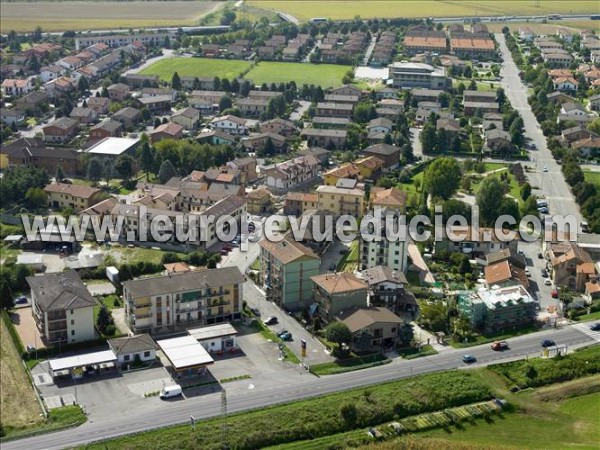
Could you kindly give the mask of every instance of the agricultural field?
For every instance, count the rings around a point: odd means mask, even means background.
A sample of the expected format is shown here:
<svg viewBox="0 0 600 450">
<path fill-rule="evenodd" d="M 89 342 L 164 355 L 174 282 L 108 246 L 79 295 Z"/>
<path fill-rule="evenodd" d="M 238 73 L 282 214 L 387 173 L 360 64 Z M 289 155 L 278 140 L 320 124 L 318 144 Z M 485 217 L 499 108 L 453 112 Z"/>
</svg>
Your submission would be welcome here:
<svg viewBox="0 0 600 450">
<path fill-rule="evenodd" d="M 7 431 L 39 425 L 45 420 L 38 402 L 35 396 L 29 379 L 16 349 L 12 341 L 4 320 L 0 320 L 0 408 L 2 425 Z"/>
<path fill-rule="evenodd" d="M 408 18 L 429 17 L 493 16 L 532 15 L 540 16 L 552 13 L 567 14 L 590 13 L 598 13 L 598 5 L 597 1 L 581 0 L 575 0 L 563 2 L 544 0 L 537 2 L 532 0 L 522 1 L 510 0 L 494 1 L 487 0 L 452 2 L 429 0 L 419 1 L 415 0 L 361 1 L 345 1 L 341 0 L 319 1 L 292 0 L 278 1 L 248 0 L 250 5 L 289 13 L 300 20 L 306 20 L 316 17 L 323 17 L 332 19 L 345 20 L 352 19 L 358 16 L 362 18 L 391 18 L 404 17 Z"/>
<path fill-rule="evenodd" d="M 170 82 L 174 72 L 177 72 L 179 76 L 217 77 L 232 79 L 240 76 L 240 74 L 249 68 L 252 63 L 242 60 L 230 60 L 199 58 L 169 58 L 158 61 L 140 72 L 142 74 L 146 74 L 159 75 L 161 79 Z"/>
<path fill-rule="evenodd" d="M 152 27 L 196 25 L 202 16 L 221 7 L 225 3 L 209 1 L 171 1 L 165 2 L 152 0 L 147 1 L 109 2 L 104 1 L 84 2 L 69 1 L 59 2 L 3 2 L 0 23 L 0 31 L 4 34 L 11 30 L 19 32 L 31 32 L 38 24 L 45 31 L 53 31 L 103 29 L 128 29 L 134 27 Z"/>
<path fill-rule="evenodd" d="M 347 66 L 328 64 L 291 63 L 281 62 L 260 62 L 248 72 L 245 76 L 257 85 L 264 83 L 280 83 L 294 80 L 298 86 L 308 84 L 321 85 L 324 89 L 341 85 L 343 76 L 351 67 Z M 251 66 L 251 62 L 240 60 L 232 60 L 197 58 L 171 58 L 158 61 L 139 73 L 146 74 L 152 74 L 159 75 L 163 80 L 170 82 L 174 71 L 181 76 L 188 76 L 209 77 L 214 76 L 231 79 L 237 77 Z"/>
</svg>

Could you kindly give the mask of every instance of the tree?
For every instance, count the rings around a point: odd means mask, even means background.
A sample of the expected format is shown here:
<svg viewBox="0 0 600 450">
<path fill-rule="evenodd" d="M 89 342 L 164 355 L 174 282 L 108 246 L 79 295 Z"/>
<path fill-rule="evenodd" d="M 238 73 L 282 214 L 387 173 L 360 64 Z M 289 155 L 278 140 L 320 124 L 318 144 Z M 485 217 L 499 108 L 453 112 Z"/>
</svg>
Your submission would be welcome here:
<svg viewBox="0 0 600 450">
<path fill-rule="evenodd" d="M 344 322 L 336 321 L 329 324 L 325 329 L 325 335 L 326 339 L 338 345 L 338 352 L 341 352 L 342 348 L 342 344 L 350 344 L 352 340 L 352 334 L 350 330 Z"/>
<path fill-rule="evenodd" d="M 177 72 L 174 72 L 171 81 L 171 85 L 172 89 L 179 91 L 182 87 L 181 80 Z"/>
<path fill-rule="evenodd" d="M 424 153 L 429 154 L 434 153 L 438 150 L 437 143 L 438 145 L 437 139 L 436 126 L 432 123 L 428 121 L 424 126 L 421 133 L 420 138 L 423 150 Z"/>
<path fill-rule="evenodd" d="M 456 339 L 464 340 L 468 338 L 472 332 L 472 327 L 470 319 L 465 315 L 461 314 L 453 319 L 452 324 L 453 334 Z"/>
<path fill-rule="evenodd" d="M 225 95 L 226 96 L 222 96 L 219 102 L 219 108 L 221 112 L 232 107 L 233 104 L 231 99 L 229 96 Z"/>
<path fill-rule="evenodd" d="M 521 186 L 520 193 L 521 197 L 524 201 L 528 199 L 530 197 L 532 189 L 530 184 L 527 182 Z"/>
<path fill-rule="evenodd" d="M 81 76 L 79 79 L 78 84 L 78 90 L 82 93 L 84 93 L 88 91 L 89 89 L 89 85 L 88 81 L 85 76 Z"/>
<path fill-rule="evenodd" d="M 425 303 L 421 305 L 420 314 L 418 321 L 420 325 L 433 332 L 437 332 L 442 331 L 447 332 L 448 308 L 441 302 L 437 302 L 433 303 Z"/>
<path fill-rule="evenodd" d="M 96 183 L 100 180 L 102 176 L 103 168 L 100 160 L 96 158 L 92 158 L 88 163 L 87 174 L 87 178 L 91 180 L 92 182 Z"/>
<path fill-rule="evenodd" d="M 220 22 L 221 25 L 229 25 L 233 23 L 235 21 L 236 17 L 236 13 L 230 9 L 226 9 L 223 13 Z"/>
<path fill-rule="evenodd" d="M 61 165 L 57 165 L 55 173 L 55 181 L 57 182 L 61 182 L 65 179 L 65 175 Z"/>
<path fill-rule="evenodd" d="M 12 294 L 9 281 L 3 278 L 0 282 L 0 303 L 1 307 L 8 310 L 14 307 L 14 303 L 13 294 Z"/>
<path fill-rule="evenodd" d="M 466 254 L 463 254 L 460 263 L 459 268 L 459 272 L 463 275 L 467 274 L 468 273 L 472 273 L 472 268 L 470 263 L 469 258 Z"/>
<path fill-rule="evenodd" d="M 140 150 L 140 154 L 139 159 L 140 157 L 141 169 L 146 173 L 146 179 L 148 179 L 149 174 L 152 170 L 154 166 L 154 160 L 155 158 L 153 150 L 149 143 L 147 139 L 141 143 Z"/>
<path fill-rule="evenodd" d="M 176 171 L 173 165 L 170 160 L 165 160 L 161 165 L 159 170 L 158 177 L 161 184 L 165 184 L 171 178 L 176 175 Z"/>
<path fill-rule="evenodd" d="M 42 40 L 42 35 L 43 31 L 41 27 L 41 26 L 38 25 L 34 30 L 34 31 L 32 35 L 32 39 L 34 42 L 38 42 Z"/>
<path fill-rule="evenodd" d="M 231 84 L 228 78 L 222 78 L 221 81 L 221 90 L 225 91 L 226 92 L 231 92 Z"/>
<path fill-rule="evenodd" d="M 464 77 L 468 78 L 472 78 L 473 72 L 472 67 L 469 65 L 467 65 L 463 73 Z"/>
<path fill-rule="evenodd" d="M 132 157 L 126 154 L 121 154 L 117 159 L 115 164 L 115 168 L 117 172 L 123 179 L 127 183 L 133 174 L 133 161 Z"/>
<path fill-rule="evenodd" d="M 96 321 L 96 325 L 101 334 L 106 335 L 113 335 L 115 332 L 114 320 L 112 317 L 112 315 L 106 306 L 107 305 L 102 305 L 99 311 L 98 316 Z"/>
<path fill-rule="evenodd" d="M 454 158 L 446 157 L 435 159 L 428 167 L 424 175 L 424 185 L 427 190 L 433 197 L 437 197 L 445 200 L 450 198 L 458 189 L 461 179 L 461 171 L 460 164 Z"/>
<path fill-rule="evenodd" d="M 41 207 L 47 205 L 47 196 L 45 192 L 40 188 L 35 188 L 33 187 L 28 189 L 25 195 L 25 199 L 27 200 L 28 204 L 35 208 Z"/>
<path fill-rule="evenodd" d="M 480 215 L 483 226 L 493 226 L 499 214 L 498 213 L 502 200 L 506 191 L 506 185 L 500 181 L 500 179 L 494 176 L 489 176 L 482 181 L 477 197 L 477 203 L 480 209 Z"/>
</svg>

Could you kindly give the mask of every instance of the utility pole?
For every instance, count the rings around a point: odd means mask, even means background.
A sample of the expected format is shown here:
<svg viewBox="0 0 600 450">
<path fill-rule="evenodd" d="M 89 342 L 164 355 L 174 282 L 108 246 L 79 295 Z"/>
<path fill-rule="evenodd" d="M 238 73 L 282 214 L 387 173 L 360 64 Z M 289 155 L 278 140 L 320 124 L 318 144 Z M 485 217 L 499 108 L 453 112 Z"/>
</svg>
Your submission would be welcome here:
<svg viewBox="0 0 600 450">
<path fill-rule="evenodd" d="M 225 450 L 229 449 L 228 436 L 228 426 L 227 422 L 228 418 L 227 407 L 227 400 L 226 391 L 224 388 L 221 393 L 221 403 L 223 420 L 221 430 L 221 434 L 222 448 Z"/>
</svg>

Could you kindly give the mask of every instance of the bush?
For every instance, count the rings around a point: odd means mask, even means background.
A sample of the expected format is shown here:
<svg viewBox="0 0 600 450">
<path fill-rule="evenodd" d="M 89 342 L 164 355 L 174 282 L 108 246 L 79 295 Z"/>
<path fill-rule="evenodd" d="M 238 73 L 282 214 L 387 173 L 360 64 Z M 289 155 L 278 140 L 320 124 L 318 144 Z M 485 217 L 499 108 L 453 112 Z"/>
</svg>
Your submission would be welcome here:
<svg viewBox="0 0 600 450">
<path fill-rule="evenodd" d="M 116 327 L 114 324 L 110 324 L 106 326 L 105 335 L 110 336 L 114 336 L 116 332 Z"/>
</svg>

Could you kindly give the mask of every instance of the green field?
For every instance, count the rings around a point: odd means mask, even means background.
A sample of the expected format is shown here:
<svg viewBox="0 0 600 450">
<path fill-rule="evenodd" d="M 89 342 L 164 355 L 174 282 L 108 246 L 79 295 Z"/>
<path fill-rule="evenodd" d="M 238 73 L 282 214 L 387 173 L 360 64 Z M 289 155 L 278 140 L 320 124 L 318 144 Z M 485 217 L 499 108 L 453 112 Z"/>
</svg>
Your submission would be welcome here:
<svg viewBox="0 0 600 450">
<path fill-rule="evenodd" d="M 299 86 L 305 83 L 309 84 L 320 85 L 324 88 L 337 86 L 341 85 L 343 76 L 351 67 L 347 66 L 327 64 L 314 64 L 275 62 L 260 62 L 246 74 L 245 78 L 252 80 L 256 85 L 294 81 Z M 251 63 L 247 61 L 199 58 L 171 58 L 161 60 L 144 69 L 141 73 L 158 75 L 164 80 L 170 82 L 174 71 L 181 76 L 188 76 L 209 77 L 214 76 L 231 79 L 237 77 L 250 67 Z"/>
<path fill-rule="evenodd" d="M 274 62 L 261 62 L 246 75 L 246 78 L 251 79 L 255 84 L 288 82 L 294 80 L 298 86 L 305 84 L 310 84 L 319 85 L 323 88 L 342 86 L 342 79 L 344 75 L 351 67 L 347 66 L 328 64 L 312 64 L 296 63 Z"/>
<path fill-rule="evenodd" d="M 381 18 L 404 17 L 410 18 L 429 17 L 494 16 L 517 15 L 546 15 L 552 13 L 568 14 L 587 13 L 599 13 L 598 1 L 580 1 L 574 0 L 562 2 L 543 0 L 539 1 L 529 0 L 524 1 L 502 0 L 456 1 L 457 2 L 426 0 L 351 1 L 336 0 L 330 1 L 313 1 L 297 0 L 275 1 L 249 0 L 249 5 L 286 12 L 301 20 L 306 20 L 316 17 L 323 17 L 333 19 L 352 19 L 358 16 L 362 18 Z"/>
<path fill-rule="evenodd" d="M 600 172 L 593 172 L 588 170 L 584 170 L 584 176 L 585 180 L 596 185 L 596 187 L 600 188 Z"/>
<path fill-rule="evenodd" d="M 250 67 L 251 63 L 243 60 L 230 60 L 199 58 L 169 58 L 158 61 L 140 72 L 140 73 L 145 74 L 159 75 L 161 79 L 170 82 L 174 72 L 177 72 L 179 76 L 212 77 L 226 78 L 231 79 L 239 77 L 239 75 Z"/>
</svg>

